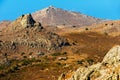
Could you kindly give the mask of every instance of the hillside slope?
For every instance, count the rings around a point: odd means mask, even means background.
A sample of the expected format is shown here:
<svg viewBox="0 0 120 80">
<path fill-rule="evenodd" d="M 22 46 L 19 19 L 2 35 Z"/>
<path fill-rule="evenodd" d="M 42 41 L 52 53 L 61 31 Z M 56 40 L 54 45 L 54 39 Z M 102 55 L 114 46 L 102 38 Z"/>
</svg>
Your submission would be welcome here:
<svg viewBox="0 0 120 80">
<path fill-rule="evenodd" d="M 51 26 L 62 25 L 66 25 L 69 26 L 67 25 L 71 26 L 69 25 L 74 26 L 84 26 L 89 25 L 100 22 L 103 20 L 92 17 L 82 14 L 75 12 L 64 10 L 57 8 L 56 8 L 52 6 L 49 7 L 39 11 L 34 12 L 32 15 L 35 20 L 42 23 L 44 25 L 49 26 L 53 25 Z"/>
<path fill-rule="evenodd" d="M 120 78 L 120 60 L 119 62 L 120 54 L 120 46 L 118 46 L 120 45 L 116 46 L 111 49 L 110 50 L 106 55 L 101 63 L 98 63 L 88 67 L 80 67 L 77 71 L 70 73 L 64 74 L 61 75 L 58 80 L 119 80 Z M 70 74 L 72 75 L 70 76 L 69 74 Z M 67 76 L 68 74 L 69 76 L 69 77 Z"/>
<path fill-rule="evenodd" d="M 11 58 L 14 58 L 16 56 L 18 58 L 24 57 L 23 56 L 19 54 L 24 53 L 26 53 L 26 56 L 29 57 L 28 55 L 29 53 L 33 53 L 32 57 L 37 57 L 38 54 L 44 53 L 44 54 L 56 51 L 57 49 L 58 51 L 64 46 L 69 45 L 69 44 L 65 38 L 61 37 L 58 35 L 54 33 L 48 31 L 38 22 L 34 21 L 31 15 L 32 14 L 26 14 L 28 15 L 23 15 L 16 20 L 12 22 L 9 26 L 3 29 L 1 33 L 0 31 L 0 46 L 1 54 L 8 53 L 6 54 L 10 54 L 10 56 L 15 56 Z"/>
</svg>

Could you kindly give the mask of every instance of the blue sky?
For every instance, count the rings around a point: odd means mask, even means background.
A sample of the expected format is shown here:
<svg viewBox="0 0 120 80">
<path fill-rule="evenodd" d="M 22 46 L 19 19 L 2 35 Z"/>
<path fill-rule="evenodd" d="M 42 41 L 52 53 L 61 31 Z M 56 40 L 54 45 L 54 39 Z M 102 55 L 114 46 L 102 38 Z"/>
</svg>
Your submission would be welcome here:
<svg viewBox="0 0 120 80">
<path fill-rule="evenodd" d="M 106 19 L 111 19 L 115 20 L 120 19 L 120 0 L 0 0 L 0 21 L 3 20 L 14 20 L 21 15 L 24 14 L 35 12 L 35 11 L 40 10 L 51 5 L 56 6 L 54 7 L 62 8 L 66 10 L 81 12 L 81 13 L 89 15 L 94 17 Z"/>
</svg>

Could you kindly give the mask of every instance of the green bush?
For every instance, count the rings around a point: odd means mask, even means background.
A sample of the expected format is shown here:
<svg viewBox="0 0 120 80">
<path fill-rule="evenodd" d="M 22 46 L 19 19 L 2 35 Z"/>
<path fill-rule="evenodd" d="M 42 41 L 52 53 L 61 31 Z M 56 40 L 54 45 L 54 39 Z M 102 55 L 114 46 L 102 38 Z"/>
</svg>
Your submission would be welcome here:
<svg viewBox="0 0 120 80">
<path fill-rule="evenodd" d="M 24 63 L 22 63 L 23 67 L 25 65 L 31 64 L 33 62 L 30 60 L 25 60 L 21 61 Z"/>
<path fill-rule="evenodd" d="M 103 33 L 106 35 L 108 35 L 108 33 L 106 32 Z"/>
<path fill-rule="evenodd" d="M 76 62 L 78 63 L 76 64 L 83 64 L 84 60 L 80 60 Z"/>
<path fill-rule="evenodd" d="M 86 60 L 91 66 L 93 64 L 94 60 L 92 59 L 88 59 Z"/>
<path fill-rule="evenodd" d="M 29 55 L 32 55 L 33 53 L 34 52 L 30 52 Z"/>
<path fill-rule="evenodd" d="M 26 52 L 22 52 L 21 55 L 24 55 L 25 53 Z"/>
<path fill-rule="evenodd" d="M 53 53 L 52 56 L 60 56 L 62 54 L 60 53 Z"/>
<path fill-rule="evenodd" d="M 56 62 L 57 65 L 63 65 L 59 62 Z"/>
<path fill-rule="evenodd" d="M 68 52 L 63 52 L 62 55 L 66 55 L 67 53 Z"/>
<path fill-rule="evenodd" d="M 26 57 L 28 56 L 23 56 L 24 59 L 28 58 Z"/>
<path fill-rule="evenodd" d="M 90 30 L 87 28 L 85 28 L 85 30 Z"/>
</svg>

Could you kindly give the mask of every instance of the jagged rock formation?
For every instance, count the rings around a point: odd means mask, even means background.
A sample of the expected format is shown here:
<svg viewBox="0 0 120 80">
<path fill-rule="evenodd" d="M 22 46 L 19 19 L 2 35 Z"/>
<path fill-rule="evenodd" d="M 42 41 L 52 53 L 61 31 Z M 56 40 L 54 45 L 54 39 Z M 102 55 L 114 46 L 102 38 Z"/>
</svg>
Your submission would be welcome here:
<svg viewBox="0 0 120 80">
<path fill-rule="evenodd" d="M 3 32 L 8 32 L 6 33 L 10 32 L 8 33 L 15 32 L 25 29 L 25 28 L 36 27 L 40 29 L 42 29 L 43 28 L 39 22 L 37 22 L 34 20 L 33 19 L 31 15 L 32 14 L 25 14 L 27 15 L 23 15 L 21 16 L 10 24 L 9 23 L 8 27 L 3 30 Z"/>
<path fill-rule="evenodd" d="M 103 20 L 92 17 L 82 14 L 76 12 L 68 11 L 53 7 L 54 6 L 50 6 L 50 7 L 44 9 L 36 12 L 32 14 L 32 15 L 35 20 L 36 21 L 40 22 L 44 25 L 49 26 L 54 26 L 58 25 L 71 26 L 69 25 L 74 26 L 85 26 L 90 25 L 94 23 L 97 23 L 102 21 Z"/>
<path fill-rule="evenodd" d="M 112 48 L 106 55 L 101 63 L 95 64 L 91 66 L 87 67 L 81 67 L 74 72 L 72 72 L 72 74 L 70 73 L 67 73 L 63 75 L 63 74 L 60 76 L 58 80 L 120 80 L 120 46 L 116 46 Z M 68 77 L 68 75 L 70 76 L 71 77 Z M 71 74 L 71 76 L 70 75 L 68 74 Z"/>
<path fill-rule="evenodd" d="M 32 17 L 31 14 L 26 14 L 28 15 L 22 15 L 22 17 L 18 18 L 22 20 L 20 21 L 22 26 L 26 28 L 26 27 L 30 27 L 34 26 L 35 22 Z"/>
<path fill-rule="evenodd" d="M 0 38 L 0 49 L 2 53 L 19 53 L 23 52 L 28 53 L 32 52 L 37 53 L 43 52 L 44 53 L 49 53 L 56 50 L 60 50 L 63 46 L 65 46 L 69 44 L 67 40 L 54 33 L 48 31 L 44 28 L 42 26 L 39 22 L 35 22 L 32 17 L 31 14 L 26 14 L 28 15 L 23 15 L 16 20 L 11 23 L 8 27 L 4 29 L 1 33 L 2 36 Z"/>
</svg>

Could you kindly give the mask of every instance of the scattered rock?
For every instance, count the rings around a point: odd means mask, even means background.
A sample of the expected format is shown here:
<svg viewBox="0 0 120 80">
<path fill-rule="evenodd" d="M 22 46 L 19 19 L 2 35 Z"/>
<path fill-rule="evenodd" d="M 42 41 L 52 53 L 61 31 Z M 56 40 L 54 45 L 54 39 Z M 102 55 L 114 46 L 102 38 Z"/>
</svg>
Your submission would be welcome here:
<svg viewBox="0 0 120 80">
<path fill-rule="evenodd" d="M 58 60 L 67 60 L 67 57 L 59 57 Z"/>
<path fill-rule="evenodd" d="M 46 53 L 41 52 L 37 53 L 38 58 L 40 56 L 46 55 L 44 54 Z"/>
</svg>

